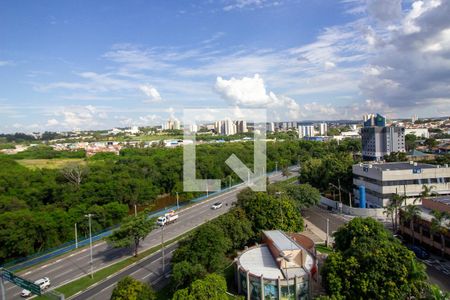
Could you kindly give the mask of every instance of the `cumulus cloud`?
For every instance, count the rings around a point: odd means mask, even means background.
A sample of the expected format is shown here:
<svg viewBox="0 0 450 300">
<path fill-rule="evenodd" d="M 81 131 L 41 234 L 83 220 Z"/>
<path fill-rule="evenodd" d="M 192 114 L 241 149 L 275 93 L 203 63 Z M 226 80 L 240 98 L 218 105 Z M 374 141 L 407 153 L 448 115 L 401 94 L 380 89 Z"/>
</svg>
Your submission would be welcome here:
<svg viewBox="0 0 450 300">
<path fill-rule="evenodd" d="M 50 119 L 48 120 L 46 125 L 50 127 L 55 126 L 59 124 L 59 121 L 55 119 Z"/>
<path fill-rule="evenodd" d="M 277 96 L 272 92 L 267 92 L 263 79 L 257 73 L 252 77 L 245 77 L 238 79 L 233 77 L 228 80 L 224 79 L 221 77 L 217 77 L 215 85 L 215 89 L 222 97 L 233 105 L 248 107 L 266 107 L 280 104 Z"/>
<path fill-rule="evenodd" d="M 375 101 L 382 102 L 394 108 L 411 108 L 418 106 L 434 105 L 436 99 L 450 103 L 450 1 L 445 1 L 431 0 L 427 1 L 413 1 L 411 10 L 405 14 L 398 27 L 392 30 L 384 40 L 383 44 L 370 61 L 369 71 L 365 73 L 360 85 L 361 90 L 366 97 Z"/>
<path fill-rule="evenodd" d="M 296 119 L 300 116 L 300 106 L 295 100 L 289 97 L 281 95 L 277 95 L 271 91 L 267 91 L 264 81 L 257 73 L 252 77 L 245 77 L 238 79 L 233 77 L 228 80 L 224 79 L 221 77 L 217 77 L 215 87 L 215 89 L 218 94 L 232 105 L 239 107 L 272 108 L 275 109 L 282 108 L 289 118 Z"/>
<path fill-rule="evenodd" d="M 65 128 L 70 129 L 88 129 L 97 126 L 101 125 L 107 117 L 107 113 L 104 111 L 96 107 L 91 105 L 85 106 L 77 106 L 63 107 L 58 109 L 54 114 L 57 118 L 50 120 L 48 122 L 47 126 L 58 124 Z M 58 118 L 60 119 L 58 122 Z"/>
<path fill-rule="evenodd" d="M 391 22 L 399 19 L 402 15 L 401 0 L 367 0 L 367 11 L 369 15 L 379 21 L 386 22 Z"/>
<path fill-rule="evenodd" d="M 149 84 L 147 84 L 139 86 L 139 88 L 148 98 L 143 102 L 161 102 L 162 100 L 162 98 L 156 88 Z"/>
</svg>

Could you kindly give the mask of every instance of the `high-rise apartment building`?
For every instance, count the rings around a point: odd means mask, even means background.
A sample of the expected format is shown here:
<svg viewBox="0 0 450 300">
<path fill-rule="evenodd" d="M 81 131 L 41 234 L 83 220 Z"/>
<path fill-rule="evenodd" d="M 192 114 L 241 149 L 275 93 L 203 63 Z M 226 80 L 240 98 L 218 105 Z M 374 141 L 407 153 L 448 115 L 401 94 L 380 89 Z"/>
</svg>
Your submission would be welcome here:
<svg viewBox="0 0 450 300">
<path fill-rule="evenodd" d="M 299 138 L 308 137 L 310 137 L 314 136 L 314 126 L 312 125 L 303 125 L 298 127 L 299 133 Z"/>
<path fill-rule="evenodd" d="M 175 119 L 176 120 L 169 119 L 167 122 L 162 125 L 162 129 L 165 130 L 177 130 L 181 129 L 181 125 L 179 120 Z"/>
<path fill-rule="evenodd" d="M 326 136 L 327 134 L 327 123 L 321 123 L 320 122 L 319 127 L 320 136 Z"/>
<path fill-rule="evenodd" d="M 386 118 L 380 115 L 369 114 L 363 117 L 364 122 L 364 126 L 361 130 L 362 144 L 362 154 L 364 160 L 382 160 L 385 155 L 388 155 L 392 152 L 405 152 L 405 129 L 402 127 L 386 126 Z"/>
</svg>

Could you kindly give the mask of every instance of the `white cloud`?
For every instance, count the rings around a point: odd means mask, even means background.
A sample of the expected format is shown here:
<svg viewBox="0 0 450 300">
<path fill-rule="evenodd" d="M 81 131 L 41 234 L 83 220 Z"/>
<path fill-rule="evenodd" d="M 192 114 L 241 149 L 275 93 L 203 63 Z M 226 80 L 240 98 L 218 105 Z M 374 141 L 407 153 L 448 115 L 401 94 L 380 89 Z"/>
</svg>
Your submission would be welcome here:
<svg viewBox="0 0 450 300">
<path fill-rule="evenodd" d="M 162 100 L 162 98 L 156 88 L 149 84 L 147 84 L 139 86 L 139 88 L 148 98 L 143 102 L 161 102 Z"/>
<path fill-rule="evenodd" d="M 102 109 L 100 109 L 92 105 L 88 105 L 84 106 L 75 106 L 61 107 L 52 114 L 56 116 L 56 118 L 49 120 L 47 125 L 50 126 L 52 122 L 56 126 L 56 122 L 63 127 L 70 130 L 75 129 L 89 129 L 98 126 L 103 126 L 104 121 L 108 118 L 107 113 Z"/>
<path fill-rule="evenodd" d="M 275 106 L 279 105 L 279 100 L 273 92 L 267 92 L 263 79 L 257 74 L 252 77 L 244 77 L 240 79 L 233 78 L 226 80 L 221 77 L 217 77 L 215 85 L 215 90 L 225 99 L 233 105 L 248 107 L 260 107 Z"/>
<path fill-rule="evenodd" d="M 12 65 L 12 62 L 10 61 L 0 60 L 0 67 L 5 66 Z"/>
<path fill-rule="evenodd" d="M 59 121 L 55 119 L 49 119 L 47 122 L 46 126 L 50 127 L 54 126 L 59 125 Z"/>
<path fill-rule="evenodd" d="M 365 97 L 397 109 L 402 109 L 401 113 L 405 113 L 405 108 L 428 109 L 435 104 L 434 99 L 447 99 L 450 92 L 450 17 L 450 1 L 442 1 L 430 0 L 428 1 L 414 1 L 410 9 L 400 21 L 401 25 L 389 31 L 383 39 L 383 43 L 369 61 L 371 70 L 365 73 L 360 85 L 362 92 Z"/>
<path fill-rule="evenodd" d="M 266 7 L 276 6 L 281 4 L 281 1 L 261 0 L 230 0 L 232 1 L 227 1 L 227 3 L 223 8 L 223 10 L 228 11 L 247 8 L 248 9 L 254 9 Z"/>
</svg>

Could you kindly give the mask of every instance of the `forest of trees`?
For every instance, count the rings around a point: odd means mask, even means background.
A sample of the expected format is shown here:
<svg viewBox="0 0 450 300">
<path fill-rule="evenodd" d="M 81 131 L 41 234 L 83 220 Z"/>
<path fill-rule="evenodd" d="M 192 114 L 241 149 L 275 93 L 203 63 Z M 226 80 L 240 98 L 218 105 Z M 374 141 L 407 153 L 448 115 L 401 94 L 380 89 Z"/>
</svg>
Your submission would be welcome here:
<svg viewBox="0 0 450 300">
<path fill-rule="evenodd" d="M 86 236 L 88 229 L 85 213 L 93 213 L 93 232 L 98 231 L 118 223 L 126 216 L 134 204 L 145 205 L 151 204 L 158 195 L 179 192 L 183 199 L 188 199 L 196 195 L 182 193 L 182 148 L 169 149 L 160 147 L 141 149 L 123 149 L 119 156 L 100 154 L 88 159 L 77 165 L 70 164 L 61 169 L 39 169 L 31 170 L 21 165 L 16 161 L 25 158 L 52 158 L 69 157 L 67 153 L 60 154 L 43 146 L 21 154 L 0 156 L 0 263 L 16 258 L 23 257 L 61 244 L 74 239 L 74 223 L 78 224 L 79 236 Z M 361 149 L 357 141 L 345 141 L 338 145 L 334 142 L 323 143 L 306 141 L 290 140 L 290 141 L 267 143 L 267 171 L 273 171 L 277 162 L 279 168 L 300 163 L 302 167 L 302 182 L 309 182 L 317 188 L 326 189 L 329 181 L 335 183 L 338 177 L 351 179 L 352 152 Z M 243 143 L 226 143 L 201 145 L 197 147 L 197 178 L 221 178 L 224 187 L 228 185 L 230 176 L 234 184 L 239 182 L 238 178 L 224 162 L 232 153 L 236 153 L 243 162 L 252 168 L 253 156 L 253 142 Z M 71 157 L 83 157 L 84 153 L 70 152 Z"/>
</svg>

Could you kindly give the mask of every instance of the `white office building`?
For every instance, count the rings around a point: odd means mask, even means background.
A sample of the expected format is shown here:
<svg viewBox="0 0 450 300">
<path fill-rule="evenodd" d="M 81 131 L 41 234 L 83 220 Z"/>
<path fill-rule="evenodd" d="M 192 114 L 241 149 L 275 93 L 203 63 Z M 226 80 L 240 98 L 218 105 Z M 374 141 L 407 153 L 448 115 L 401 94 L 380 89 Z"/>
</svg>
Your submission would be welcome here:
<svg viewBox="0 0 450 300">
<path fill-rule="evenodd" d="M 429 132 L 427 128 L 406 128 L 405 131 L 405 135 L 410 134 L 414 135 L 419 138 L 429 138 Z"/>
<path fill-rule="evenodd" d="M 407 195 L 406 205 L 412 203 L 419 196 L 423 189 L 423 185 L 434 187 L 432 191 L 440 195 L 450 195 L 450 168 L 447 164 L 441 166 L 421 163 L 409 162 L 394 162 L 390 163 L 362 163 L 353 165 L 353 179 L 355 199 L 358 203 L 361 196 L 359 193 L 359 187 L 364 185 L 367 207 L 386 207 L 394 194 Z"/>
</svg>

